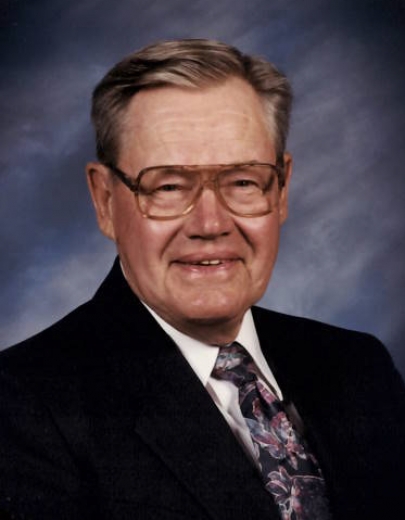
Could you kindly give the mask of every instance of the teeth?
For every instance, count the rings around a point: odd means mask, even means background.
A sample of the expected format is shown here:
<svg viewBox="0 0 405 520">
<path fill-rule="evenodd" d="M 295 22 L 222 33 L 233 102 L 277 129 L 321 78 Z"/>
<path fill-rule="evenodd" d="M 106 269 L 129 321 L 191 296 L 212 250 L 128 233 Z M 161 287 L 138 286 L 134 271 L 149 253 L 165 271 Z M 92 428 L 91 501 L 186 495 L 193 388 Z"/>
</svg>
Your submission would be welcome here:
<svg viewBox="0 0 405 520">
<path fill-rule="evenodd" d="M 217 265 L 221 264 L 221 261 L 219 260 L 204 260 L 199 262 L 198 261 L 197 265 Z"/>
</svg>

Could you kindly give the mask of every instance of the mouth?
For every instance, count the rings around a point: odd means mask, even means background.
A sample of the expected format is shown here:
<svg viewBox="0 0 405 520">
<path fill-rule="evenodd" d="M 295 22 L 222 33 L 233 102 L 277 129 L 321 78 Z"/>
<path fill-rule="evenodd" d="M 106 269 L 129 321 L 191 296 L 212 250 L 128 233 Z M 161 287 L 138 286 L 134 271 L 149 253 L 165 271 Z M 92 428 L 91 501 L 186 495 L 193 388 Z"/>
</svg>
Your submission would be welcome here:
<svg viewBox="0 0 405 520">
<path fill-rule="evenodd" d="M 198 265 L 205 266 L 216 266 L 224 264 L 225 262 L 229 262 L 230 260 L 215 259 L 211 259 L 209 260 L 202 260 L 190 262 L 179 262 L 187 265 L 191 265 L 200 266 Z"/>
<path fill-rule="evenodd" d="M 176 265 L 185 272 L 194 273 L 195 275 L 213 273 L 222 273 L 233 272 L 234 268 L 241 262 L 243 262 L 242 256 L 235 251 L 229 250 L 227 251 L 224 250 L 220 251 L 205 251 L 195 252 L 183 255 L 174 259 L 173 264 Z"/>
<path fill-rule="evenodd" d="M 222 284 L 234 281 L 235 277 L 239 275 L 243 260 L 234 254 L 230 254 L 218 256 L 204 255 L 198 256 L 194 254 L 188 256 L 184 256 L 175 260 L 172 264 L 174 272 L 177 277 L 178 283 L 184 284 L 193 283 L 198 284 L 202 291 L 206 290 L 209 286 L 211 291 L 213 286 L 218 289 L 222 287 Z"/>
<path fill-rule="evenodd" d="M 183 266 L 196 267 L 209 267 L 228 266 L 237 262 L 241 260 L 241 258 L 234 254 L 222 254 L 218 256 L 213 254 L 209 255 L 196 255 L 194 254 L 181 257 L 176 259 L 173 263 L 178 264 Z"/>
</svg>

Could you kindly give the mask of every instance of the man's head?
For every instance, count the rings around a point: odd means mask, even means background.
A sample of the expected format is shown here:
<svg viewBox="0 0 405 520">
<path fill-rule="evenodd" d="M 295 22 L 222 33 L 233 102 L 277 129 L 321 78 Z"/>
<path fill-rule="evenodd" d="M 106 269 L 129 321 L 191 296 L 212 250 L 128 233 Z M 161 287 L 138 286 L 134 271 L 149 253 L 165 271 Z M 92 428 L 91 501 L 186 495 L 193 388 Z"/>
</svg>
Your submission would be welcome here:
<svg viewBox="0 0 405 520">
<path fill-rule="evenodd" d="M 137 295 L 167 321 L 183 332 L 208 342 L 223 343 L 234 339 L 245 311 L 264 294 L 277 255 L 279 228 L 287 214 L 287 193 L 292 160 L 284 153 L 292 93 L 286 78 L 266 61 L 241 54 L 238 50 L 221 43 L 203 40 L 183 40 L 156 44 L 128 57 L 113 68 L 95 89 L 92 113 L 97 135 L 98 162 L 87 165 L 88 177 L 101 231 L 115 241 L 129 284 Z M 227 166 L 242 163 L 255 165 L 231 170 Z M 172 169 L 151 167 L 176 165 L 174 182 Z M 163 171 L 165 182 L 157 187 Z"/>
</svg>

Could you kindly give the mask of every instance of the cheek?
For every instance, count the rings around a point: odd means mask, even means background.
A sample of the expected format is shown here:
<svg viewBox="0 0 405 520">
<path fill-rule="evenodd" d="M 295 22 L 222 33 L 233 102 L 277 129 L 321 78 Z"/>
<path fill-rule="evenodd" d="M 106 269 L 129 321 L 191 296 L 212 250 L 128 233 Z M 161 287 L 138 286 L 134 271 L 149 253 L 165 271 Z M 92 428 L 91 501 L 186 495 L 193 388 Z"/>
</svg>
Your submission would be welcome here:
<svg viewBox="0 0 405 520">
<path fill-rule="evenodd" d="M 263 221 L 252 222 L 249 226 L 246 226 L 244 231 L 246 239 L 250 244 L 251 248 L 251 258 L 250 267 L 252 271 L 252 275 L 259 284 L 267 282 L 271 273 L 277 256 L 279 240 L 279 224 L 278 219 L 269 216 Z"/>
<path fill-rule="evenodd" d="M 239 229 L 245 239 L 251 246 L 254 256 L 258 258 L 265 258 L 273 255 L 275 250 L 278 248 L 280 224 L 278 219 L 274 213 L 263 217 L 248 219 L 244 222 L 240 222 Z"/>
<path fill-rule="evenodd" d="M 157 269 L 162 269 L 164 266 L 165 256 L 170 245 L 177 233 L 177 226 L 170 222 L 156 221 L 144 218 L 138 213 L 132 213 L 131 218 L 123 220 L 120 224 L 120 231 L 116 241 L 120 254 L 125 256 L 130 264 L 131 269 L 135 272 L 146 271 L 152 272 Z"/>
</svg>

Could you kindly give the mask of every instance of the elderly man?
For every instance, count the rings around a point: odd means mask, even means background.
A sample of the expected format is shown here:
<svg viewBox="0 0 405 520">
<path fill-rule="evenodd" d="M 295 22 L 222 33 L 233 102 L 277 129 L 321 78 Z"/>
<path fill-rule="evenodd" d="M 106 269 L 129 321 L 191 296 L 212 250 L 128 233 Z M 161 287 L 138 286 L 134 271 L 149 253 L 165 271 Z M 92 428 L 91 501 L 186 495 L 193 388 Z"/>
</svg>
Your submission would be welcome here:
<svg viewBox="0 0 405 520">
<path fill-rule="evenodd" d="M 14 518 L 38 520 L 87 519 L 306 520 L 386 518 L 401 512 L 405 460 L 405 389 L 384 347 L 373 337 L 253 307 L 266 290 L 276 258 L 281 224 L 285 222 L 292 161 L 285 149 L 291 100 L 290 83 L 272 64 L 212 40 L 183 40 L 154 44 L 124 59 L 107 74 L 94 91 L 92 117 L 96 129 L 98 161 L 87 165 L 88 182 L 101 232 L 116 243 L 118 258 L 94 298 L 42 333 L 0 355 L 0 507 Z"/>
</svg>

